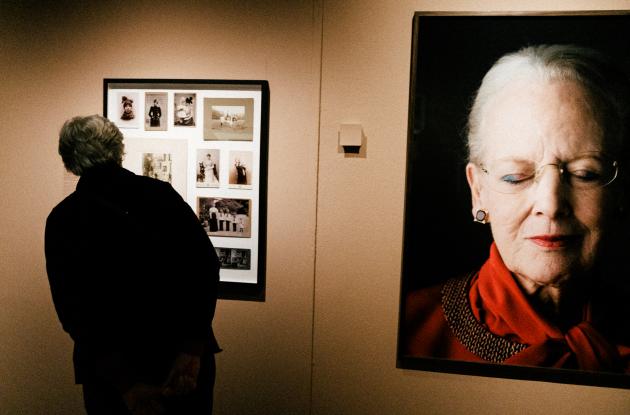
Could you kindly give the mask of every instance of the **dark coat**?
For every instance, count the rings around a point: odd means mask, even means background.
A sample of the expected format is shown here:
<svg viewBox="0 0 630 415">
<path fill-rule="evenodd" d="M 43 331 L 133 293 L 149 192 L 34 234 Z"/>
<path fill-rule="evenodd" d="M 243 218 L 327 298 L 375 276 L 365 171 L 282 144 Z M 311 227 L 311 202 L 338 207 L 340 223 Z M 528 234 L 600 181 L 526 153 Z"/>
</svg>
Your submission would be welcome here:
<svg viewBox="0 0 630 415">
<path fill-rule="evenodd" d="M 199 354 L 219 351 L 211 326 L 216 304 L 219 262 L 213 247 L 192 209 L 168 183 L 134 174 L 118 166 L 101 166 L 87 171 L 79 181 L 76 191 L 54 208 L 47 220 L 45 241 L 46 263 L 52 295 L 60 321 L 75 343 L 74 357 L 76 381 L 81 383 L 92 375 L 122 384 L 140 381 L 158 383 L 164 380 L 176 355 L 181 351 Z"/>
</svg>

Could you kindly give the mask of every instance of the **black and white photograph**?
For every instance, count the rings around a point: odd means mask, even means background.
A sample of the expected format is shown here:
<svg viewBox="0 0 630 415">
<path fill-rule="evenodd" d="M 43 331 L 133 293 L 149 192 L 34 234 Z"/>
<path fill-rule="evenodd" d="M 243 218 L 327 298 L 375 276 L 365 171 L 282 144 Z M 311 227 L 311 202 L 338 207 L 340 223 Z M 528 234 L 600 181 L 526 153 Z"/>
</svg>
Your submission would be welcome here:
<svg viewBox="0 0 630 415">
<path fill-rule="evenodd" d="M 215 247 L 215 250 L 219 258 L 222 269 L 249 270 L 251 269 L 251 250 L 249 249 Z"/>
<path fill-rule="evenodd" d="M 196 93 L 174 93 L 174 126 L 193 127 L 196 125 Z"/>
<path fill-rule="evenodd" d="M 212 106 L 212 128 L 216 130 L 235 132 L 245 128 L 245 106 Z"/>
<path fill-rule="evenodd" d="M 198 149 L 197 152 L 196 177 L 196 187 L 203 188 L 220 187 L 220 149 Z"/>
<path fill-rule="evenodd" d="M 118 93 L 117 106 L 117 115 L 115 120 L 113 120 L 118 127 L 132 129 L 139 128 L 142 117 L 140 111 L 142 111 L 142 103 L 140 100 L 140 94 L 136 92 L 122 92 Z"/>
<path fill-rule="evenodd" d="M 251 200 L 247 199 L 219 198 L 215 197 L 198 197 L 197 210 L 198 216 L 202 225 L 209 236 L 235 237 L 242 238 L 247 238 L 251 237 Z"/>
<path fill-rule="evenodd" d="M 204 98 L 204 140 L 249 141 L 253 140 L 253 99 L 247 98 Z"/>
<path fill-rule="evenodd" d="M 144 118 L 145 120 L 144 125 L 146 131 L 166 131 L 168 127 L 167 123 L 168 117 L 168 94 L 164 92 L 147 92 L 145 95 Z"/>
<path fill-rule="evenodd" d="M 253 169 L 253 155 L 251 151 L 230 151 L 229 156 L 229 188 L 252 189 Z"/>
<path fill-rule="evenodd" d="M 172 159 L 171 154 L 165 153 L 143 153 L 142 172 L 144 176 L 150 177 L 170 183 L 172 182 Z"/>
</svg>

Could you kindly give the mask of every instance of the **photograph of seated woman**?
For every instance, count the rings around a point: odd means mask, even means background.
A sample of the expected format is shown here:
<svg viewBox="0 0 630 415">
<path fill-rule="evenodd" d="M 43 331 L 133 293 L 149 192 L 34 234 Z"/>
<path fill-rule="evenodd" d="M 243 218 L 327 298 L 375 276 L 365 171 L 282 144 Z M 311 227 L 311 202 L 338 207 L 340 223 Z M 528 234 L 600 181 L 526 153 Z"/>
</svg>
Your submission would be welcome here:
<svg viewBox="0 0 630 415">
<path fill-rule="evenodd" d="M 618 238 L 625 236 L 624 226 L 628 127 L 628 88 L 626 76 L 595 50 L 574 46 L 544 45 L 528 47 L 504 56 L 487 72 L 475 97 L 468 119 L 468 161 L 466 175 L 472 198 L 472 220 L 490 228 L 493 240 L 487 259 L 480 268 L 435 286 L 416 290 L 406 295 L 403 334 L 403 354 L 410 356 L 446 358 L 458 360 L 624 373 L 630 372 L 630 349 L 627 309 L 624 315 L 619 309 L 629 298 L 615 299 L 623 293 L 613 288 L 620 275 L 612 265 L 620 258 Z"/>
</svg>

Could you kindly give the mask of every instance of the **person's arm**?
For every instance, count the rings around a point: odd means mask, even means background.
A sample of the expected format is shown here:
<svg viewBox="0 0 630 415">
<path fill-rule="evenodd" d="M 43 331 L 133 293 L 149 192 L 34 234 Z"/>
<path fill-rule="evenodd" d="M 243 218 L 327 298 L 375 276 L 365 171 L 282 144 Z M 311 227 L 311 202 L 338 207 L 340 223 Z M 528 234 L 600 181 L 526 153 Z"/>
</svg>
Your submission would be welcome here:
<svg viewBox="0 0 630 415">
<path fill-rule="evenodd" d="M 162 389 L 159 387 L 142 383 L 135 383 L 129 390 L 122 394 L 122 397 L 125 404 L 131 415 L 160 415 L 165 413 L 165 408 L 162 402 L 162 396 L 164 396 Z"/>
<path fill-rule="evenodd" d="M 122 393 L 130 389 L 135 382 L 135 375 L 125 360 L 123 355 L 106 337 L 101 335 L 98 321 L 93 318 L 94 313 L 91 311 L 89 294 L 84 292 L 81 287 L 88 285 L 80 281 L 87 278 L 87 266 L 83 263 L 78 246 L 81 242 L 77 233 L 60 212 L 54 212 L 48 217 L 45 233 L 45 247 L 46 265 L 53 302 L 63 328 L 77 344 L 81 344 L 84 352 L 88 354 L 94 369 L 101 378 L 109 380 Z"/>
<path fill-rule="evenodd" d="M 162 391 L 163 395 L 168 397 L 185 395 L 194 391 L 197 387 L 197 383 L 201 365 L 201 355 L 193 353 L 180 352 L 176 358 L 169 374 L 162 387 Z"/>
<path fill-rule="evenodd" d="M 216 347 L 211 325 L 216 305 L 220 263 L 213 246 L 192 208 L 168 185 L 169 218 L 173 219 L 172 228 L 175 233 L 173 240 L 177 242 L 173 249 L 174 260 L 181 265 L 181 273 L 175 277 L 182 301 L 177 301 L 178 328 L 181 335 L 178 344 L 179 354 L 164 385 L 164 395 L 178 395 L 188 393 L 195 389 L 200 367 L 200 359 L 208 343 Z M 219 351 L 216 349 L 209 352 Z"/>
</svg>

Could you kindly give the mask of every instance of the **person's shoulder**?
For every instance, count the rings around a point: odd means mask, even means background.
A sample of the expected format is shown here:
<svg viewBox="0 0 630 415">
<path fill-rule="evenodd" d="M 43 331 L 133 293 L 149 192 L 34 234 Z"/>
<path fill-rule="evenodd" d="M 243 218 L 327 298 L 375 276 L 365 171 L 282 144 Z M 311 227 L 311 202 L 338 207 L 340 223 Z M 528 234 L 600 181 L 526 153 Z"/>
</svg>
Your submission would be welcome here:
<svg viewBox="0 0 630 415">
<path fill-rule="evenodd" d="M 142 186 L 152 188 L 160 188 L 170 187 L 170 184 L 161 180 L 154 178 L 129 172 L 128 177 L 133 183 L 134 185 L 138 186 Z"/>
<path fill-rule="evenodd" d="M 48 215 L 47 222 L 49 222 L 60 219 L 64 217 L 73 215 L 78 208 L 79 204 L 80 195 L 75 191 L 66 197 L 54 207 Z"/>
<path fill-rule="evenodd" d="M 442 314 L 441 300 L 442 296 L 441 294 L 444 283 L 440 283 L 429 286 L 416 289 L 408 292 L 405 298 L 404 313 L 406 323 L 408 331 L 415 331 L 420 327 L 425 325 L 427 321 L 438 319 L 439 321 Z"/>
<path fill-rule="evenodd" d="M 402 331 L 402 337 L 404 353 L 413 356 L 438 356 L 444 339 L 448 332 L 448 326 L 442 308 L 442 289 L 445 283 L 439 283 L 429 286 L 415 289 L 407 293 L 405 297 Z"/>
<path fill-rule="evenodd" d="M 138 175 L 134 175 L 130 186 L 128 190 L 133 204 L 141 209 L 147 209 L 143 214 L 149 216 L 153 213 L 160 215 L 175 215 L 184 210 L 189 210 L 190 207 L 182 195 L 174 189 L 170 183 L 154 178 Z"/>
<path fill-rule="evenodd" d="M 444 284 L 442 283 L 426 287 L 416 289 L 412 291 L 407 294 L 406 299 L 407 308 L 411 307 L 415 308 L 424 307 L 427 305 L 435 303 L 439 303 L 440 293 Z"/>
<path fill-rule="evenodd" d="M 439 283 L 413 290 L 407 293 L 405 300 L 405 309 L 408 316 L 420 315 L 430 313 L 442 309 L 443 297 L 455 287 L 466 287 L 470 278 L 471 273 L 466 273 L 448 278 Z"/>
<path fill-rule="evenodd" d="M 145 176 L 135 174 L 129 178 L 132 182 L 132 186 L 138 193 L 138 195 L 146 196 L 151 194 L 162 197 L 167 196 L 175 197 L 179 195 L 170 183 L 157 179 Z"/>
</svg>

